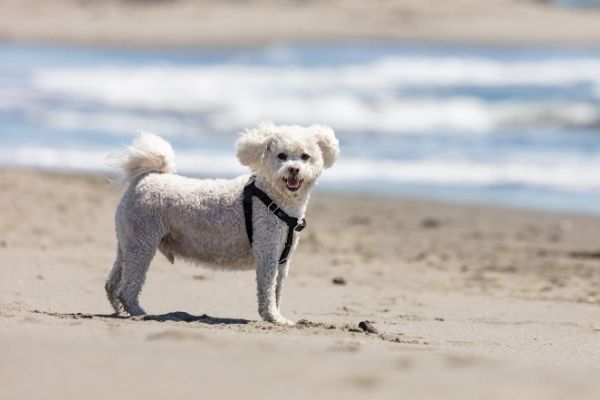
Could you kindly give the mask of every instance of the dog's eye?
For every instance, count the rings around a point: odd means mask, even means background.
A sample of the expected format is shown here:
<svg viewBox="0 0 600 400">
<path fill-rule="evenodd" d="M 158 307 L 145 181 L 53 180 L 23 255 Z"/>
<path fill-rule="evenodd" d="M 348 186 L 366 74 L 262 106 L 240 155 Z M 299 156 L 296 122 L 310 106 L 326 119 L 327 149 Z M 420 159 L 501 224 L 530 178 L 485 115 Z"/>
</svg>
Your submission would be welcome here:
<svg viewBox="0 0 600 400">
<path fill-rule="evenodd" d="M 287 158 L 287 154 L 283 153 L 279 153 L 277 157 L 281 160 L 286 160 Z"/>
<path fill-rule="evenodd" d="M 305 161 L 308 160 L 310 157 L 311 156 L 305 153 L 303 154 L 302 154 L 301 158 L 303 158 L 301 159 Z"/>
</svg>

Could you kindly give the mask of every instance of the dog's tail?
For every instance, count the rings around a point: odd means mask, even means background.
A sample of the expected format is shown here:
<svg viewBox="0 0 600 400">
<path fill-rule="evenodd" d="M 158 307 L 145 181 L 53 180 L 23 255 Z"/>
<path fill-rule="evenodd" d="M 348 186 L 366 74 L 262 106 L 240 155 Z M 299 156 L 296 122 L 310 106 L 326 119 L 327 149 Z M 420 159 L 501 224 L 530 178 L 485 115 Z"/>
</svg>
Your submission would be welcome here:
<svg viewBox="0 0 600 400">
<path fill-rule="evenodd" d="M 106 163 L 111 166 L 121 169 L 126 175 L 117 182 L 126 183 L 143 174 L 151 172 L 164 173 L 174 173 L 176 169 L 175 166 L 175 154 L 170 144 L 165 140 L 154 134 L 146 132 L 141 132 L 131 145 L 127 146 L 124 151 L 116 152 L 109 154 L 106 159 Z"/>
</svg>

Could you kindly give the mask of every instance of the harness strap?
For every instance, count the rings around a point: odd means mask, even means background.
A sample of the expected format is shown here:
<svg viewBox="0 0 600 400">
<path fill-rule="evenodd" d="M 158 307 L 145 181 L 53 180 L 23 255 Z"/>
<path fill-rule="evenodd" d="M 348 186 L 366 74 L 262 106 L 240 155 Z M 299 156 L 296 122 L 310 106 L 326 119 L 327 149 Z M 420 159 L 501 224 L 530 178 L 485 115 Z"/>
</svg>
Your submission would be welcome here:
<svg viewBox="0 0 600 400">
<path fill-rule="evenodd" d="M 282 264 L 286 262 L 293 243 L 293 237 L 294 231 L 301 232 L 306 226 L 306 222 L 304 218 L 300 223 L 298 218 L 291 217 L 286 213 L 263 191 L 256 187 L 254 177 L 251 177 L 248 183 L 244 188 L 243 193 L 243 204 L 245 224 L 247 235 L 251 245 L 253 242 L 252 205 L 252 198 L 257 197 L 267 208 L 288 225 L 288 229 L 286 242 L 278 263 Z"/>
</svg>

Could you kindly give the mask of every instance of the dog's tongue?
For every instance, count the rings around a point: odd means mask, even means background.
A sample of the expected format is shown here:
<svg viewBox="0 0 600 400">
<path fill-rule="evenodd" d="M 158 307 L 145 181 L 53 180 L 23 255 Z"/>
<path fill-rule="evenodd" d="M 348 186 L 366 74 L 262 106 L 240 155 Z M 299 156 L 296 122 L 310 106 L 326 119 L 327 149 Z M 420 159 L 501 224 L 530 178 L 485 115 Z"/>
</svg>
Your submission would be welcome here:
<svg viewBox="0 0 600 400">
<path fill-rule="evenodd" d="M 287 186 L 291 188 L 295 188 L 299 186 L 299 180 L 295 177 L 288 177 L 287 180 Z"/>
</svg>

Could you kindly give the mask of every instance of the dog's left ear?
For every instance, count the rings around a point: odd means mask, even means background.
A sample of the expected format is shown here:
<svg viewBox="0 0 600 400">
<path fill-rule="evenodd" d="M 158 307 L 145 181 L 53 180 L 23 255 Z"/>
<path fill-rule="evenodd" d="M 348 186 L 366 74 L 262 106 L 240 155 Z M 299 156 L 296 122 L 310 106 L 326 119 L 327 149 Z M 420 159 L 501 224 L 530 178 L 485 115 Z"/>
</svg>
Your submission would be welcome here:
<svg viewBox="0 0 600 400">
<path fill-rule="evenodd" d="M 258 171 L 263 158 L 264 157 L 271 142 L 276 134 L 276 127 L 272 122 L 264 121 L 259 123 L 256 127 L 246 131 L 241 135 L 236 144 L 237 156 L 238 159 L 242 165 L 247 166 L 253 171 Z"/>
<path fill-rule="evenodd" d="M 334 163 L 340 151 L 339 146 L 339 141 L 335 136 L 334 132 L 331 128 L 327 126 L 318 125 L 314 125 L 310 127 L 310 128 L 314 134 L 318 145 L 321 150 L 323 158 L 325 168 L 330 168 Z"/>
</svg>

